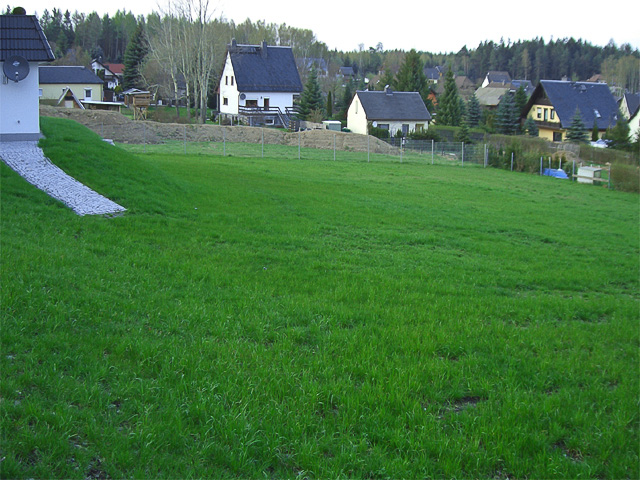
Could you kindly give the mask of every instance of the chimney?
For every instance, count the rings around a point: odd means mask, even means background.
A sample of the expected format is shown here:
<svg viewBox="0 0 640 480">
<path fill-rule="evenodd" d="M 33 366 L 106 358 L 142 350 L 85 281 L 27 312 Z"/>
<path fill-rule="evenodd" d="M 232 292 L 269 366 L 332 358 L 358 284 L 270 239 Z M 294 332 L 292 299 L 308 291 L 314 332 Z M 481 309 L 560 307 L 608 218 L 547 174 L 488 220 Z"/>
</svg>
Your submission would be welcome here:
<svg viewBox="0 0 640 480">
<path fill-rule="evenodd" d="M 237 50 L 237 42 L 235 38 L 232 38 L 230 46 L 230 50 L 233 51 Z"/>
<path fill-rule="evenodd" d="M 267 43 L 266 41 L 262 41 L 261 46 L 261 54 L 262 58 L 267 58 L 268 51 L 267 50 Z"/>
<path fill-rule="evenodd" d="M 389 85 L 387 85 L 384 87 L 384 91 L 386 95 L 392 95 L 393 93 Z"/>
</svg>

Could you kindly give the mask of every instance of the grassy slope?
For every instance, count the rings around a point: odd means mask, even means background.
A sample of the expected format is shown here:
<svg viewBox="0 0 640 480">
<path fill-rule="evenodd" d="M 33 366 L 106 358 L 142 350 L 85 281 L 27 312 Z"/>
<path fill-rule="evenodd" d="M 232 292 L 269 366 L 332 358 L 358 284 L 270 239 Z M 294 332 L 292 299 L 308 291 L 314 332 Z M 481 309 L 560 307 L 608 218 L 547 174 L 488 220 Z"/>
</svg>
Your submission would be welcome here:
<svg viewBox="0 0 640 480">
<path fill-rule="evenodd" d="M 1 164 L 2 352 L 2 477 L 185 477 L 189 476 L 308 477 L 638 477 L 638 212 L 638 196 L 498 170 L 417 165 L 240 159 L 206 156 L 137 156 L 104 144 L 79 125 L 56 119 L 43 119 L 45 153 L 70 174 L 129 209 L 127 216 L 111 219 L 78 216 L 29 186 Z"/>
</svg>

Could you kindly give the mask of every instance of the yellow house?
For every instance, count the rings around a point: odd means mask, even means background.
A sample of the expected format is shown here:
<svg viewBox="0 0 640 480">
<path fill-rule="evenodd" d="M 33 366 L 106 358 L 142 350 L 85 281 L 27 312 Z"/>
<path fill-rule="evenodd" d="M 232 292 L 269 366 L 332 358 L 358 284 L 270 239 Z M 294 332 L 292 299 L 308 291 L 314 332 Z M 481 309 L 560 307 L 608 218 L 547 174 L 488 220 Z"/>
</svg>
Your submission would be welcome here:
<svg viewBox="0 0 640 480">
<path fill-rule="evenodd" d="M 577 110 L 579 111 L 585 130 L 590 132 L 596 124 L 600 138 L 608 128 L 616 124 L 618 116 L 618 109 L 617 102 L 606 84 L 600 83 L 541 80 L 529 100 L 525 109 L 526 117 L 534 120 L 538 128 L 540 137 L 555 142 L 563 142 L 566 138 L 566 134 L 571 125 Z"/>
<path fill-rule="evenodd" d="M 39 82 L 42 100 L 58 100 L 69 88 L 80 101 L 103 101 L 103 81 L 88 68 L 80 66 L 41 66 L 39 69 Z"/>
</svg>

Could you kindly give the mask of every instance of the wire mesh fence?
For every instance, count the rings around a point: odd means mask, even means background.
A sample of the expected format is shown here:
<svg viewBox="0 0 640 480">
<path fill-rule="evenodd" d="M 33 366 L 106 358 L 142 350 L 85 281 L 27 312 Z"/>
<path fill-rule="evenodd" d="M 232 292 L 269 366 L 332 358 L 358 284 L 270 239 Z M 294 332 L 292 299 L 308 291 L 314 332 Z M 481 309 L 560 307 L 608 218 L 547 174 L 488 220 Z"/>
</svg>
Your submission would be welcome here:
<svg viewBox="0 0 640 480">
<path fill-rule="evenodd" d="M 575 160 L 567 160 L 564 155 L 555 154 L 542 156 L 485 143 L 441 142 L 403 138 L 393 138 L 381 140 L 371 136 L 351 134 L 326 130 L 313 130 L 294 132 L 270 128 L 234 126 L 165 124 L 154 122 L 143 121 L 124 124 L 98 124 L 90 127 L 105 139 L 109 139 L 135 153 L 182 155 L 216 155 L 252 158 L 274 158 L 282 160 L 299 160 L 412 163 L 483 168 L 498 168 L 541 175 L 558 176 L 561 169 L 568 179 L 575 179 L 578 166 Z"/>
</svg>

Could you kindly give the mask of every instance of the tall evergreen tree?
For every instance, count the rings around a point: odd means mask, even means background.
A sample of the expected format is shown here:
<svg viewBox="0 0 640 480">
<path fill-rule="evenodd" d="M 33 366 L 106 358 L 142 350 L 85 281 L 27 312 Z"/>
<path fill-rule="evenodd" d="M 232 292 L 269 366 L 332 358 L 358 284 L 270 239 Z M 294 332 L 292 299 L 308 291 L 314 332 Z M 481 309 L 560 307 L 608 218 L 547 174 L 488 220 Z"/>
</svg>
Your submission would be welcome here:
<svg viewBox="0 0 640 480">
<path fill-rule="evenodd" d="M 514 97 L 514 101 L 516 112 L 517 112 L 518 120 L 516 123 L 517 127 L 517 133 L 521 133 L 521 131 L 519 119 L 525 114 L 524 110 L 527 103 L 528 99 L 526 92 L 523 85 L 519 85 L 521 86 L 516 90 Z"/>
<path fill-rule="evenodd" d="M 539 130 L 533 118 L 532 117 L 528 117 L 525 122 L 524 125 L 524 131 L 527 135 L 532 136 L 538 136 L 539 134 Z"/>
<path fill-rule="evenodd" d="M 326 109 L 327 118 L 331 118 L 333 115 L 333 104 L 332 93 L 333 92 L 329 91 L 327 96 Z"/>
<path fill-rule="evenodd" d="M 496 113 L 495 126 L 499 134 L 512 135 L 516 133 L 518 129 L 519 117 L 515 103 L 514 96 L 509 93 L 506 93 L 500 102 Z"/>
<path fill-rule="evenodd" d="M 593 142 L 597 142 L 599 139 L 599 131 L 596 119 L 594 117 L 594 121 L 591 134 L 591 141 Z"/>
<path fill-rule="evenodd" d="M 566 135 L 566 140 L 573 142 L 587 142 L 588 138 L 588 134 L 581 116 L 579 108 L 577 107 L 573 118 L 571 124 L 568 129 Z"/>
<path fill-rule="evenodd" d="M 323 108 L 324 102 L 320 86 L 318 80 L 315 65 L 313 65 L 303 91 L 300 98 L 299 109 L 299 115 L 302 120 L 307 120 L 313 112 L 322 112 Z"/>
<path fill-rule="evenodd" d="M 450 67 L 446 74 L 443 94 L 438 101 L 439 108 L 437 114 L 436 120 L 439 125 L 458 126 L 461 120 L 460 103 L 457 87 L 455 83 L 454 75 Z"/>
<path fill-rule="evenodd" d="M 417 92 L 422 95 L 426 92 L 427 80 L 424 71 L 424 65 L 419 55 L 415 49 L 411 49 L 405 56 L 395 79 L 395 88 L 397 91 L 410 92 Z"/>
<path fill-rule="evenodd" d="M 630 128 L 628 123 L 624 117 L 620 113 L 615 126 L 608 129 L 604 137 L 608 142 L 610 148 L 622 150 L 631 150 L 631 144 L 629 140 L 630 134 Z"/>
<path fill-rule="evenodd" d="M 140 69 L 149 50 L 148 42 L 145 33 L 144 24 L 141 22 L 137 27 L 130 40 L 125 52 L 124 61 L 123 84 L 124 91 L 131 88 L 144 88 L 143 81 L 141 74 Z"/>
<path fill-rule="evenodd" d="M 474 92 L 470 98 L 467 104 L 466 121 L 469 127 L 475 127 L 479 124 L 481 116 L 481 111 L 479 102 Z"/>
</svg>

